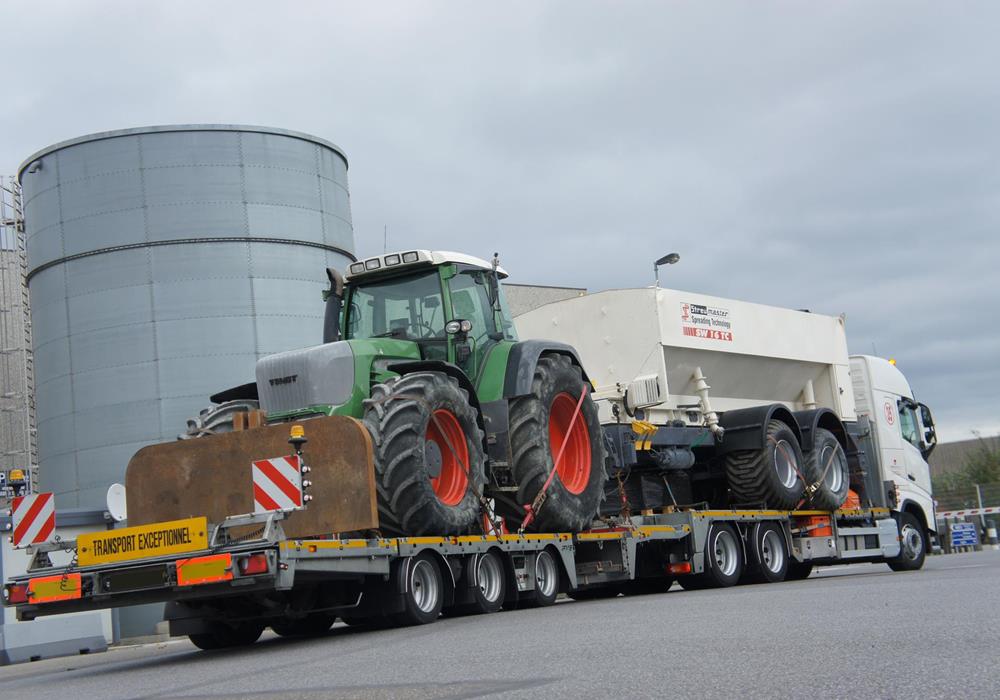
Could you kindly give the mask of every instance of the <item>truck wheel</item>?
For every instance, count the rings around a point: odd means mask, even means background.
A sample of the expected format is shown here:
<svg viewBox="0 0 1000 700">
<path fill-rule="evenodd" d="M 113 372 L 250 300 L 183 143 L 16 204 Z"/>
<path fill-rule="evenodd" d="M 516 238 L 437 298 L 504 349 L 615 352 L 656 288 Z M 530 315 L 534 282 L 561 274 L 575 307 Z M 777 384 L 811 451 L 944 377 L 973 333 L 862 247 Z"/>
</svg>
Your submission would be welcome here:
<svg viewBox="0 0 1000 700">
<path fill-rule="evenodd" d="M 444 597 L 444 585 L 440 569 L 430 554 L 425 553 L 401 561 L 398 570 L 405 579 L 403 596 L 404 610 L 394 618 L 399 625 L 420 625 L 434 622 L 441 613 Z"/>
<path fill-rule="evenodd" d="M 588 392 L 583 401 L 580 414 L 569 430 L 581 392 L 588 388 L 580 369 L 564 355 L 550 354 L 539 357 L 532 384 L 532 394 L 510 401 L 509 413 L 513 476 L 518 484 L 517 496 L 521 504 L 532 503 L 547 479 L 562 445 L 566 443 L 562 459 L 547 492 L 545 501 L 530 528 L 537 531 L 581 531 L 590 525 L 605 497 L 604 488 L 606 479 L 605 452 L 597 409 Z M 503 512 L 505 516 L 516 522 L 524 517 L 521 513 Z"/>
<path fill-rule="evenodd" d="M 703 576 L 704 583 L 709 587 L 726 587 L 734 585 L 738 582 L 743 572 L 744 566 L 742 543 L 737 531 L 731 525 L 720 523 L 714 523 L 710 527 L 706 544 L 705 554 L 705 570 Z"/>
<path fill-rule="evenodd" d="M 398 535 L 461 534 L 469 531 L 479 523 L 480 505 L 478 496 L 485 482 L 483 436 L 466 391 L 459 387 L 457 380 L 437 371 L 410 374 L 373 388 L 371 399 L 366 400 L 364 422 L 372 436 L 375 449 L 375 468 L 380 527 L 385 533 Z"/>
<path fill-rule="evenodd" d="M 336 620 L 336 616 L 326 613 L 314 613 L 303 618 L 289 619 L 271 623 L 271 628 L 278 635 L 284 637 L 313 637 L 322 635 L 330 629 Z"/>
<path fill-rule="evenodd" d="M 758 450 L 744 450 L 728 453 L 725 459 L 726 471 L 734 502 L 739 503 L 763 502 L 771 508 L 792 509 L 798 505 L 804 493 L 804 486 L 799 475 L 803 461 L 801 450 L 794 432 L 783 421 L 771 420 L 767 426 L 765 446 Z"/>
<path fill-rule="evenodd" d="M 762 522 L 755 525 L 751 530 L 748 551 L 747 573 L 744 577 L 745 582 L 752 583 L 768 583 L 784 581 L 787 574 L 789 565 L 789 558 L 783 530 L 777 523 Z"/>
<path fill-rule="evenodd" d="M 790 559 L 785 578 L 786 581 L 794 581 L 803 580 L 809 577 L 812 572 L 814 567 L 813 563 L 808 561 L 802 562 Z"/>
<path fill-rule="evenodd" d="M 918 519 L 910 513 L 904 512 L 899 514 L 897 522 L 899 527 L 901 551 L 897 557 L 885 561 L 893 571 L 911 571 L 921 569 L 924 563 L 926 554 L 926 535 Z"/>
<path fill-rule="evenodd" d="M 818 488 L 811 498 L 811 505 L 817 509 L 834 511 L 841 507 L 847 498 L 850 482 L 850 473 L 846 453 L 834 434 L 827 430 L 818 427 L 814 440 L 814 447 L 804 459 L 802 472 L 810 484 L 819 482 Z"/>
<path fill-rule="evenodd" d="M 557 598 L 559 586 L 559 567 L 553 555 L 547 550 L 543 550 L 537 554 L 535 562 L 535 586 L 533 591 L 528 594 L 525 604 L 529 607 L 546 607 L 554 604 Z"/>
<path fill-rule="evenodd" d="M 494 552 L 486 552 L 477 558 L 475 565 L 475 583 L 473 589 L 474 601 L 470 607 L 468 612 L 487 614 L 499 611 L 504 601 L 506 593 L 506 574 L 500 557 Z"/>
</svg>

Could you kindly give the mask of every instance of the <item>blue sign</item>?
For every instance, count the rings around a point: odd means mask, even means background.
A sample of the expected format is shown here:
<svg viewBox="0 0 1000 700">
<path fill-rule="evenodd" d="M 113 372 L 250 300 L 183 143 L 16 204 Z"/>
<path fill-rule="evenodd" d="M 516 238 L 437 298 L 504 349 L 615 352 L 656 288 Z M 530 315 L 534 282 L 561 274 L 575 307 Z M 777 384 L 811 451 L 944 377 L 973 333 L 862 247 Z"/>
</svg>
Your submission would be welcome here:
<svg viewBox="0 0 1000 700">
<path fill-rule="evenodd" d="M 956 523 L 951 525 L 951 547 L 974 546 L 978 544 L 978 531 L 975 523 Z"/>
</svg>

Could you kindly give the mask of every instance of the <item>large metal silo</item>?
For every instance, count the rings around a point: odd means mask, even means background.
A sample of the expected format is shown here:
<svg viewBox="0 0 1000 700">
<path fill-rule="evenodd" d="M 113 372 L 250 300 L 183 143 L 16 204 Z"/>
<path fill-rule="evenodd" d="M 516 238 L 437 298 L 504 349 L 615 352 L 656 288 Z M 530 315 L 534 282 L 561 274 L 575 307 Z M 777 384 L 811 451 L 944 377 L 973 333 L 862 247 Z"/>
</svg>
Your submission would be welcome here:
<svg viewBox="0 0 1000 700">
<path fill-rule="evenodd" d="M 263 355 L 322 342 L 324 267 L 344 268 L 355 257 L 345 156 L 335 145 L 311 136 L 278 129 L 221 125 L 187 125 L 133 129 L 95 134 L 56 144 L 29 157 L 18 171 L 23 193 L 35 369 L 40 488 L 57 492 L 58 507 L 101 507 L 109 483 L 122 480 L 128 459 L 142 445 L 175 438 L 215 391 L 253 380 L 253 363 Z"/>
</svg>

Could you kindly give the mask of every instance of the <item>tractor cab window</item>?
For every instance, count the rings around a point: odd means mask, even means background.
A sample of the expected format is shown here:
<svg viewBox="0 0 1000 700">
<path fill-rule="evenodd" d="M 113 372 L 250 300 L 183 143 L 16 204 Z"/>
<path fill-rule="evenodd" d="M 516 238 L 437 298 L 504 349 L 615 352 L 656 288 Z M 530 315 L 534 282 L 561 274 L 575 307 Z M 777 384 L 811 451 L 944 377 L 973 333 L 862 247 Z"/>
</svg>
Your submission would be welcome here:
<svg viewBox="0 0 1000 700">
<path fill-rule="evenodd" d="M 459 341 L 463 348 L 456 353 L 456 362 L 474 377 L 478 374 L 489 349 L 503 339 L 516 339 L 501 287 L 495 284 L 492 272 L 478 268 L 459 266 L 458 273 L 450 281 L 452 313 L 450 320 L 468 320 L 471 324 L 471 330 Z M 498 299 L 494 298 L 498 291 L 500 295 Z"/>
<path fill-rule="evenodd" d="M 444 328 L 446 322 L 441 293 L 440 278 L 435 269 L 421 274 L 362 283 L 352 289 L 347 310 L 346 339 L 388 337 L 420 343 L 423 356 L 428 359 L 447 359 L 447 339 Z"/>
<path fill-rule="evenodd" d="M 915 447 L 922 449 L 922 442 L 914 404 L 907 401 L 899 401 L 898 405 L 899 423 L 903 438 Z"/>
</svg>

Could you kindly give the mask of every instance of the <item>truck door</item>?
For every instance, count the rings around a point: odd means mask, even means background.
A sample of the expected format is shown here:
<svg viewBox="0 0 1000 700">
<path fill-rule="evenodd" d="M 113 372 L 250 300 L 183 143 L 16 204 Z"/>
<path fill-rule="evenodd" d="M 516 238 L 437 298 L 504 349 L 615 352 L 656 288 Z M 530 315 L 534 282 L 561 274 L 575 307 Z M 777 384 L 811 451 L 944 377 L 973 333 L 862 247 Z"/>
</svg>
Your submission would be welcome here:
<svg viewBox="0 0 1000 700">
<path fill-rule="evenodd" d="M 908 479 L 928 493 L 931 491 L 930 471 L 924 455 L 929 455 L 932 446 L 928 445 L 925 439 L 933 431 L 927 431 L 921 420 L 919 404 L 909 399 L 904 397 L 898 400 L 897 405 L 904 458 L 905 474 Z"/>
</svg>

